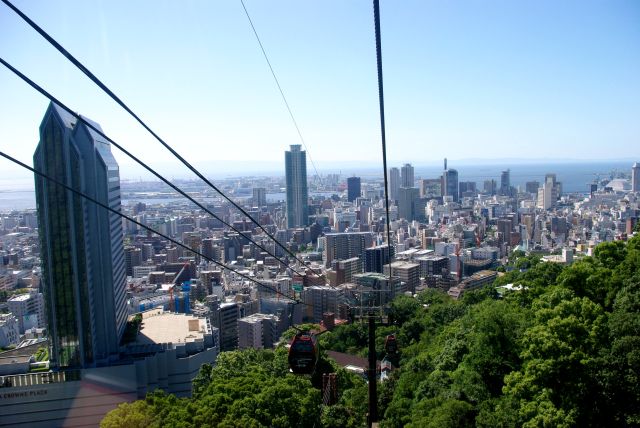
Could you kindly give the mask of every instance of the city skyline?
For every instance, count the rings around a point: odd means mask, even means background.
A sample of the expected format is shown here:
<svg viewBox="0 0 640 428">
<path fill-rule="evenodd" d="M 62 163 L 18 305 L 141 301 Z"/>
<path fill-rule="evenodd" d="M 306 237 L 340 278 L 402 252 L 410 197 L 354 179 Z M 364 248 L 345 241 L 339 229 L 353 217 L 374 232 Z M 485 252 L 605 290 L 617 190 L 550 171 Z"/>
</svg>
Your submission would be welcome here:
<svg viewBox="0 0 640 428">
<path fill-rule="evenodd" d="M 578 2 L 511 5 L 496 2 L 483 5 L 441 5 L 430 3 L 382 4 L 383 56 L 386 83 L 388 152 L 390 162 L 401 163 L 410 159 L 415 165 L 448 159 L 619 159 L 618 152 L 609 150 L 612 143 L 627 147 L 631 158 L 640 158 L 637 118 L 640 114 L 640 64 L 637 3 L 622 1 L 604 4 Z M 126 4 L 127 20 L 115 20 L 125 4 L 58 4 L 19 2 L 15 3 L 55 37 L 147 119 L 157 131 L 189 159 L 207 162 L 253 160 L 278 164 L 283 147 L 300 142 L 239 4 L 147 7 L 143 4 Z M 342 160 L 375 164 L 380 162 L 371 12 L 369 4 L 339 2 L 317 5 L 282 2 L 268 5 L 246 2 L 299 124 L 311 159 L 321 169 L 339 153 Z M 32 32 L 3 5 L 1 55 L 77 110 L 102 119 L 109 135 L 155 163 L 164 163 L 169 156 L 101 93 Z M 13 104 L 1 106 L 4 125 L 0 135 L 2 148 L 26 159 L 38 139 L 31 129 L 47 102 L 3 68 L 0 84 Z M 155 20 L 160 23 L 141 36 L 139 22 Z M 181 35 L 173 39 L 161 32 L 169 24 Z M 114 154 L 125 172 L 132 165 L 118 153 Z M 332 23 L 333 33 L 324 32 L 327 21 Z"/>
<path fill-rule="evenodd" d="M 9 425 L 80 421 L 91 426 L 121 410 L 117 403 L 143 399 L 152 388 L 197 401 L 203 391 L 195 379 L 202 363 L 224 366 L 217 353 L 250 348 L 263 352 L 285 345 L 277 340 L 290 327 L 306 322 L 320 323 L 328 329 L 351 329 L 352 317 L 388 304 L 399 295 L 432 296 L 469 305 L 465 295 L 490 286 L 499 295 L 516 290 L 498 283 L 498 271 L 514 266 L 508 275 L 520 275 L 542 263 L 557 272 L 603 259 L 599 249 L 623 248 L 619 244 L 628 239 L 630 252 L 637 241 L 640 195 L 630 190 L 628 162 L 624 178 L 615 175 L 590 187 L 590 195 L 568 194 L 555 172 L 544 172 L 544 182 L 526 182 L 526 192 L 513 193 L 510 168 L 502 171 L 498 193 L 496 179 L 486 180 L 480 192 L 474 182 L 459 181 L 457 172 L 447 160 L 438 170 L 443 179 L 419 179 L 417 188 L 412 164 L 404 164 L 397 203 L 389 207 L 389 248 L 396 255 L 385 260 L 384 181 L 347 177 L 348 195 L 341 173 L 307 181 L 306 154 L 298 144 L 285 151 L 287 201 L 269 201 L 269 192 L 282 192 L 283 180 L 256 177 L 222 182 L 224 192 L 238 196 L 238 203 L 212 197 L 211 190 L 183 180 L 179 185 L 210 207 L 197 209 L 186 202 L 162 200 L 172 193 L 159 190 L 154 182 L 122 183 L 109 145 L 77 118 L 51 104 L 40 126 L 41 142 L 34 156 L 35 167 L 81 191 L 89 200 L 37 177 L 38 223 L 34 211 L 0 213 L 0 289 L 12 313 L 0 315 L 0 343 L 5 361 L 0 386 L 7 389 L 0 413 L 9 414 Z M 48 319 L 46 330 L 30 327 L 42 309 L 39 291 L 44 291 Z M 117 320 L 121 312 L 128 319 L 121 343 L 111 340 L 122 335 Z M 126 271 L 126 303 L 115 282 Z M 101 400 L 104 404 L 87 406 L 86 384 L 94 391 L 89 400 Z M 292 260 L 275 250 L 275 240 L 291 253 Z M 94 197 L 109 205 L 108 212 L 96 205 Z M 121 205 L 121 194 L 135 202 Z M 243 204 L 250 214 L 234 212 Z M 254 228 L 245 216 L 260 220 Z M 396 341 L 407 346 L 405 333 Z M 521 309 L 519 300 L 505 303 Z M 337 346 L 320 344 L 328 350 L 335 351 Z M 313 215 L 311 226 L 302 216 Z M 519 265 L 521 257 L 532 265 Z M 123 257 L 122 240 L 128 243 Z M 100 130 L 98 123 L 83 119 Z M 40 395 L 48 395 L 44 407 Z M 199 406 L 209 410 L 210 401 Z"/>
<path fill-rule="evenodd" d="M 640 4 L 633 0 L 512 3 L 505 0 L 460 3 L 394 2 L 369 2 L 257 2 L 134 2 L 1 0 L 0 7 L 0 77 L 0 155 L 10 163 L 0 169 L 0 421 L 1 427 L 172 425 L 305 426 L 424 426 L 437 420 L 456 425 L 526 426 L 547 423 L 568 426 L 608 426 L 640 420 L 636 367 L 638 287 L 640 233 Z M 26 85 L 10 73 L 14 65 L 37 83 Z M 118 148 L 150 172 L 151 176 L 112 148 Z M 51 92 L 49 103 L 28 86 Z M 74 69 L 47 41 L 76 65 Z"/>
</svg>

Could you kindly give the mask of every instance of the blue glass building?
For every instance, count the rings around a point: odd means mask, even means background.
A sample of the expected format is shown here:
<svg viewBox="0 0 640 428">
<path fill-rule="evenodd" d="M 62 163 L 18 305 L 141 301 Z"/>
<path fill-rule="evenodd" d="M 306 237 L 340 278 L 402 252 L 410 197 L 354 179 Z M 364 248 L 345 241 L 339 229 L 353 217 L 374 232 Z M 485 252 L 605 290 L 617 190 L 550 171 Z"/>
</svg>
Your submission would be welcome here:
<svg viewBox="0 0 640 428">
<path fill-rule="evenodd" d="M 36 194 L 42 265 L 42 284 L 45 300 L 50 340 L 50 357 L 52 365 L 60 368 L 101 366 L 117 360 L 120 341 L 126 325 L 127 313 L 125 298 L 125 267 L 121 217 L 45 179 L 36 176 Z M 34 155 L 34 167 L 116 210 L 120 210 L 120 191 L 119 168 L 111 152 L 110 144 L 88 127 L 58 106 L 51 102 L 40 125 L 40 140 Z M 100 125 L 91 122 L 98 130 Z"/>
</svg>

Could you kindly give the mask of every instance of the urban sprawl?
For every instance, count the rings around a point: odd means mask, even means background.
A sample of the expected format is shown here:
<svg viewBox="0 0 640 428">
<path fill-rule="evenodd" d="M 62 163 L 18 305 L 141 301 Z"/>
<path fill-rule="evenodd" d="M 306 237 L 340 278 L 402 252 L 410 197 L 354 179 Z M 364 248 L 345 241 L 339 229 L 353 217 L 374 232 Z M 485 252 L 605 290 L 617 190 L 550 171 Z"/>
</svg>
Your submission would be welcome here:
<svg viewBox="0 0 640 428">
<path fill-rule="evenodd" d="M 212 216 L 160 182 L 123 181 L 109 143 L 56 105 L 50 105 L 41 125 L 40 142 L 34 156 L 34 167 L 98 200 L 136 221 L 129 221 L 42 178 L 36 177 L 37 210 L 0 212 L 0 393 L 5 411 L 46 394 L 51 404 L 19 418 L 36 422 L 64 410 L 66 419 L 82 406 L 82 398 L 68 402 L 87 386 L 83 379 L 112 379 L 107 400 L 94 402 L 94 413 L 77 416 L 97 421 L 118 402 L 137 399 L 157 386 L 178 395 L 190 394 L 190 382 L 203 362 L 213 363 L 220 352 L 248 348 L 273 348 L 287 328 L 305 322 L 320 324 L 325 329 L 351 322 L 365 310 L 384 312 L 384 305 L 396 296 L 436 287 L 455 297 L 493 282 L 514 250 L 543 255 L 544 262 L 568 264 L 590 254 L 600 242 L 627 239 L 640 217 L 640 165 L 630 163 L 630 173 L 585 185 L 584 194 L 565 194 L 553 170 L 516 188 L 511 182 L 509 169 L 484 182 L 458 181 L 458 171 L 444 162 L 441 177 L 415 177 L 411 163 L 388 169 L 390 247 L 388 243 L 384 178 L 309 173 L 305 150 L 295 144 L 285 151 L 285 177 L 241 177 L 215 181 L 218 188 L 245 210 L 244 214 L 208 186 L 194 181 L 174 182 L 216 216 Z M 173 240 L 155 234 L 137 222 Z"/>
</svg>

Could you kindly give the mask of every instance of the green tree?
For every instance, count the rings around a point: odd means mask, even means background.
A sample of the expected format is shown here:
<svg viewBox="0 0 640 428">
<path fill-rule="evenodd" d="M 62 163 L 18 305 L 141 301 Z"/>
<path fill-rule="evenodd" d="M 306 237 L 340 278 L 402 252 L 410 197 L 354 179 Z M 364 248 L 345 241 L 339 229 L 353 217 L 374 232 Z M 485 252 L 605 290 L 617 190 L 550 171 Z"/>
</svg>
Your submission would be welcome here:
<svg viewBox="0 0 640 428">
<path fill-rule="evenodd" d="M 622 426 L 640 426 L 640 376 L 640 315 L 640 281 L 622 289 L 618 294 L 611 314 L 609 318 L 610 346 L 606 348 L 606 352 L 602 360 L 601 379 L 607 396 L 611 398 L 607 405 L 616 423 Z"/>
<path fill-rule="evenodd" d="M 547 423 L 586 426 L 596 417 L 592 403 L 597 399 L 597 388 L 596 372 L 600 347 L 606 342 L 606 316 L 601 307 L 587 298 L 573 297 L 571 291 L 559 288 L 553 288 L 534 303 L 535 316 L 534 325 L 525 332 L 522 341 L 523 350 L 521 354 L 523 361 L 522 369 L 506 375 L 504 392 L 519 401 L 518 413 L 520 422 L 524 426 L 537 426 L 543 422 Z"/>
<path fill-rule="evenodd" d="M 123 427 L 138 428 L 147 428 L 154 425 L 154 415 L 153 408 L 148 405 L 145 401 L 140 400 L 132 403 L 122 403 L 115 409 L 109 412 L 100 423 L 100 428 L 119 428 Z"/>
</svg>

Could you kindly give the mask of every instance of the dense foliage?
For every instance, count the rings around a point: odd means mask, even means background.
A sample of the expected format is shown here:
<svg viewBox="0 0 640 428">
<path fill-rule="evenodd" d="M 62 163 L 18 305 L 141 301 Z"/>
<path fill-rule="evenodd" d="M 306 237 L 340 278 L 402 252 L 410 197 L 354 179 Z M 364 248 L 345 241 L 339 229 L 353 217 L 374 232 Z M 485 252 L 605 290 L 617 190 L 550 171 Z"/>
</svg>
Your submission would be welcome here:
<svg viewBox="0 0 640 428">
<path fill-rule="evenodd" d="M 451 427 L 477 426 L 486 427 L 509 427 L 636 426 L 640 424 L 640 315 L 640 236 L 628 242 L 610 242 L 599 245 L 592 256 L 579 261 L 569 267 L 543 262 L 532 256 L 516 255 L 511 262 L 513 268 L 496 281 L 496 285 L 513 284 L 523 286 L 523 290 L 509 293 L 497 300 L 492 288 L 469 294 L 460 302 L 449 300 L 443 295 L 424 294 L 418 299 L 430 305 L 420 307 L 407 301 L 403 306 L 403 322 L 399 327 L 403 356 L 391 400 L 384 407 L 382 426 Z"/>
<path fill-rule="evenodd" d="M 318 374 L 312 378 L 289 374 L 286 349 L 281 347 L 276 350 L 247 350 L 221 353 L 215 366 L 204 365 L 193 382 L 193 396 L 189 398 L 178 398 L 160 391 L 148 394 L 145 400 L 122 404 L 116 409 L 108 413 L 101 423 L 101 427 L 204 427 L 307 427 L 326 419 L 324 426 L 335 426 L 333 420 L 338 420 L 342 426 L 358 426 L 362 425 L 366 403 L 366 385 L 360 378 L 336 367 L 324 357 L 320 361 Z M 338 373 L 338 383 L 343 393 L 337 406 L 327 409 L 321 414 L 321 395 L 320 388 L 322 371 Z"/>
<path fill-rule="evenodd" d="M 608 242 L 597 247 L 593 257 L 587 257 L 568 267 L 540 261 L 538 257 L 515 253 L 505 273 L 497 279 L 496 285 L 512 284 L 522 286 L 521 290 L 498 295 L 493 287 L 468 293 L 458 302 L 440 291 L 428 290 L 415 298 L 402 296 L 391 302 L 390 326 L 378 327 L 376 344 L 379 359 L 384 356 L 384 340 L 387 334 L 395 333 L 401 350 L 400 368 L 380 386 L 378 406 L 382 427 L 527 427 L 640 426 L 640 236 L 627 242 Z M 318 372 L 312 379 L 288 374 L 285 348 L 273 351 L 243 351 L 220 354 L 216 367 L 204 366 L 194 383 L 194 396 L 190 399 L 180 399 L 161 393 L 150 394 L 145 400 L 123 405 L 109 414 L 101 425 L 105 427 L 167 426 L 278 427 L 315 426 L 340 427 L 358 427 L 366 424 L 367 388 L 365 382 L 357 376 L 338 369 L 339 403 L 330 407 L 321 407 L 320 372 L 336 370 L 334 364 L 322 356 Z M 365 356 L 367 343 L 366 328 L 356 322 L 320 336 L 320 347 Z"/>
</svg>

